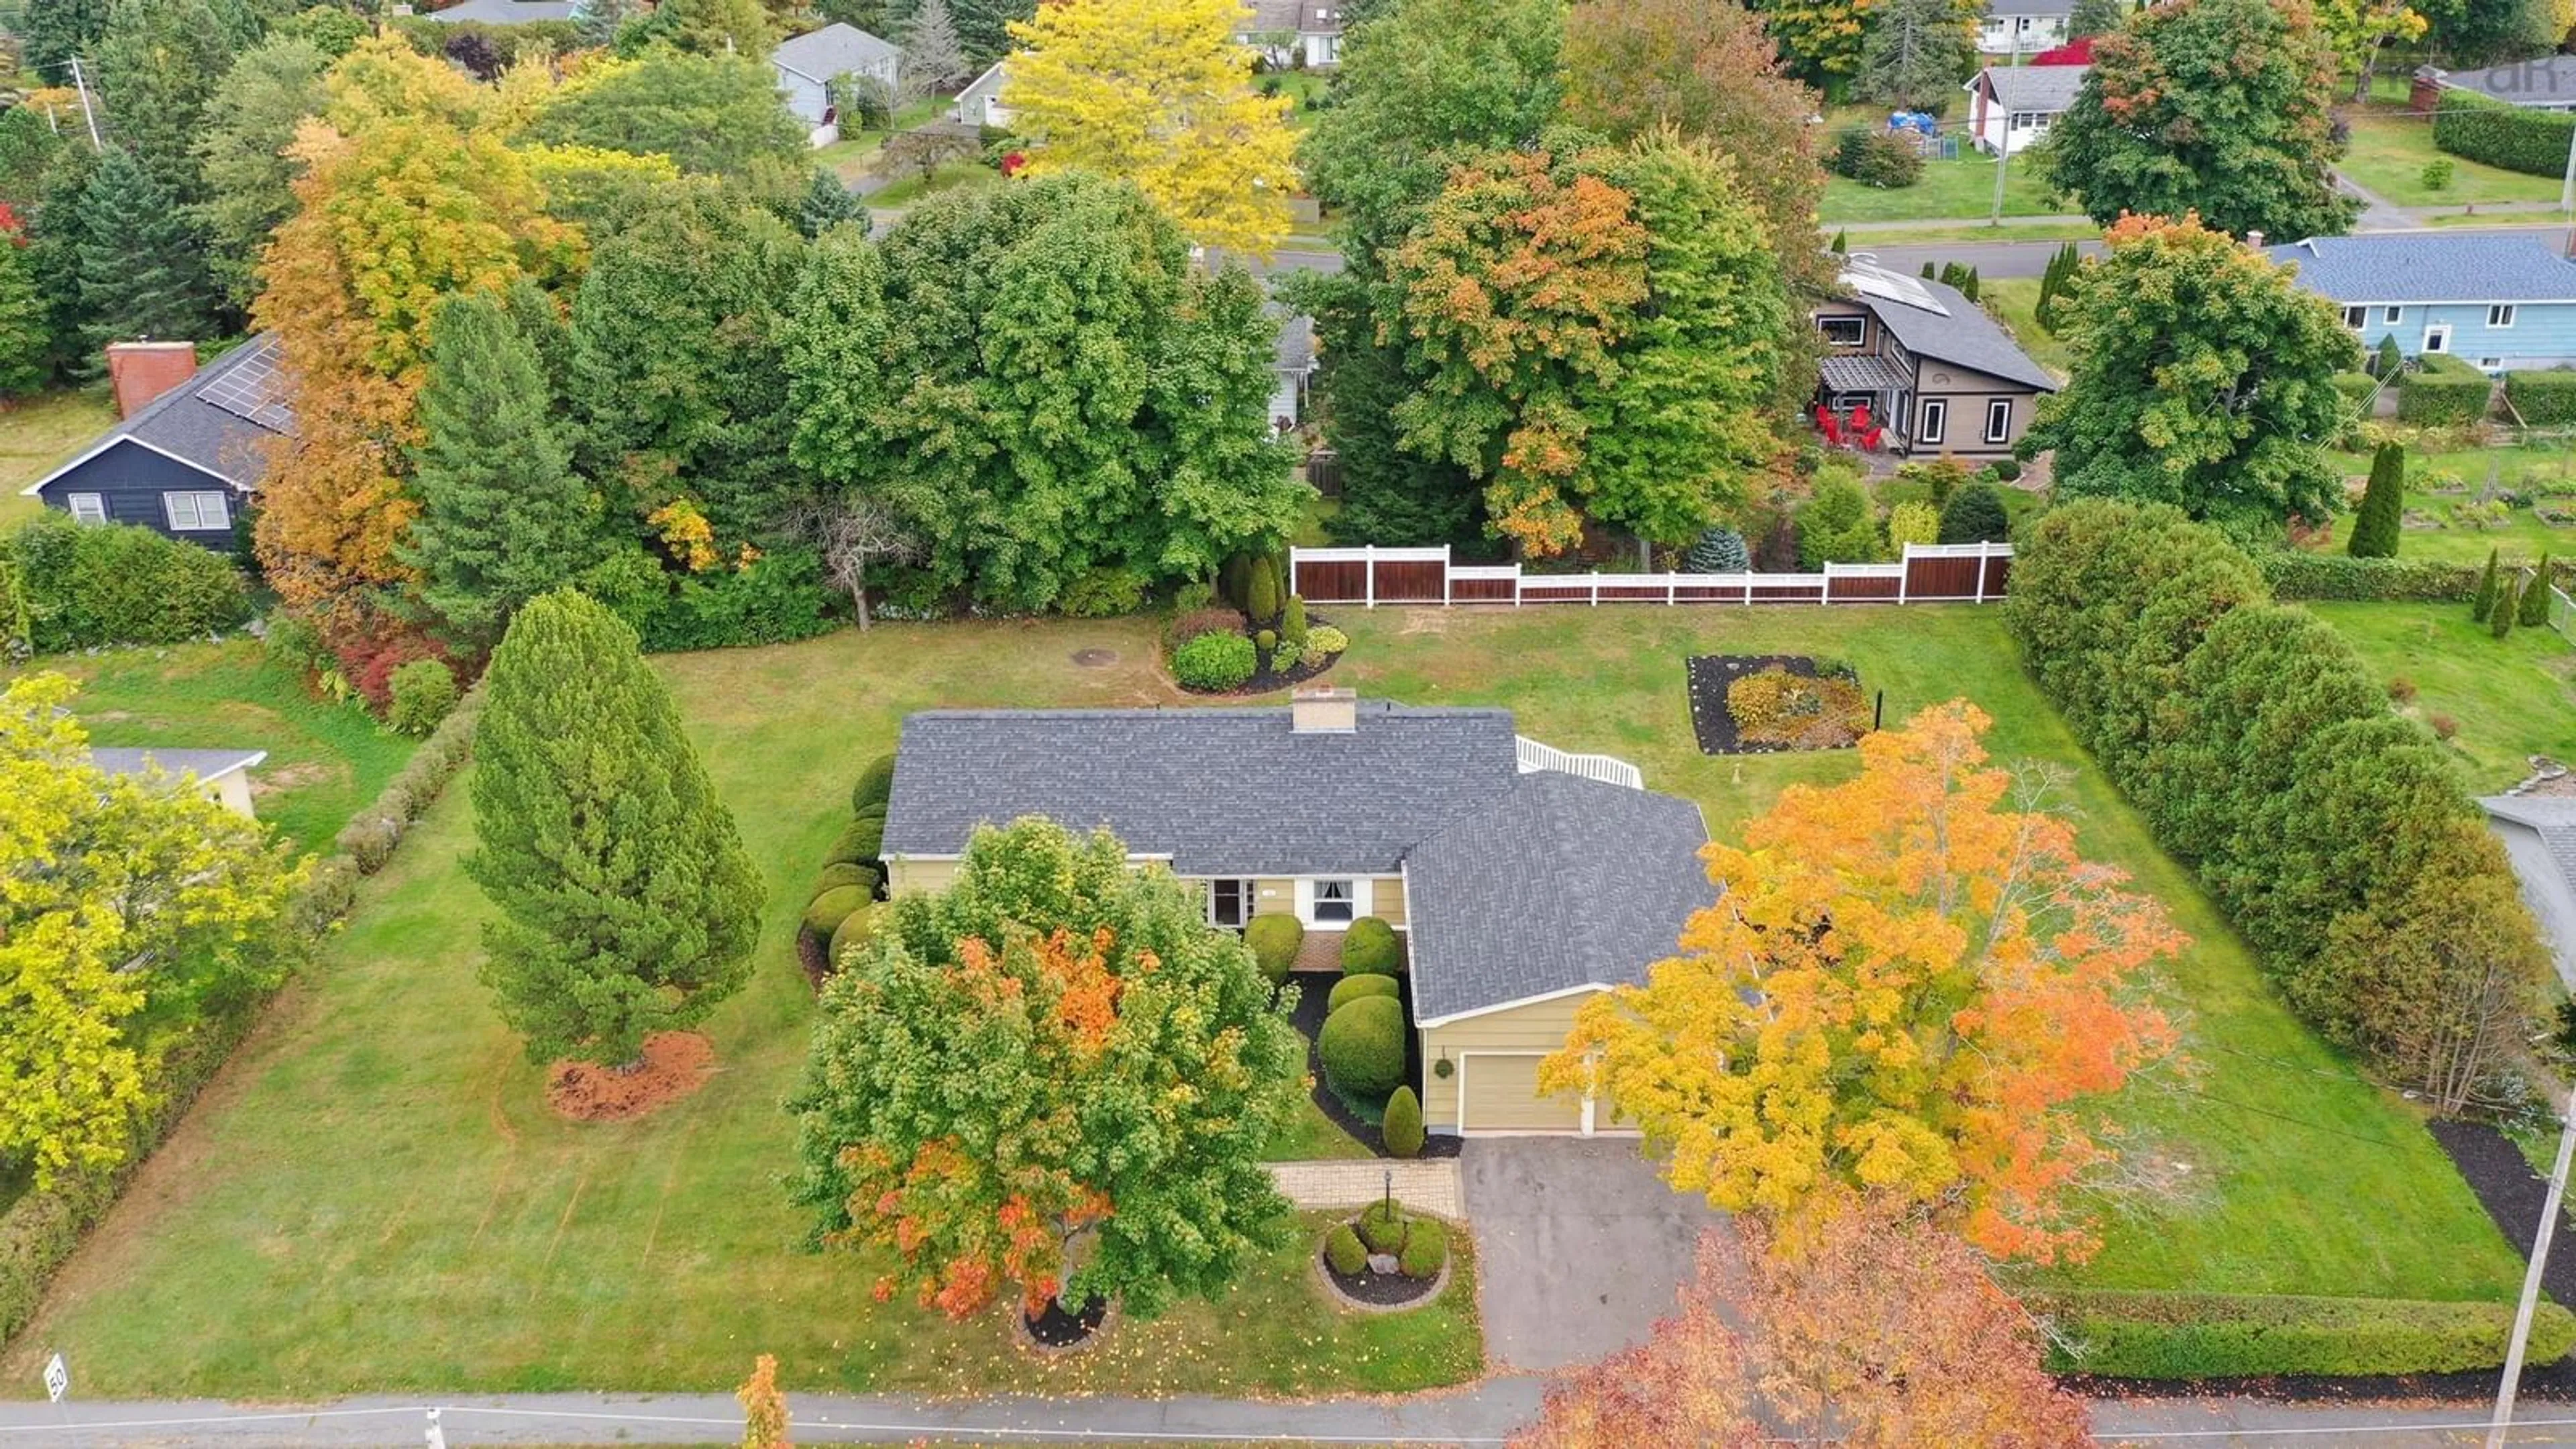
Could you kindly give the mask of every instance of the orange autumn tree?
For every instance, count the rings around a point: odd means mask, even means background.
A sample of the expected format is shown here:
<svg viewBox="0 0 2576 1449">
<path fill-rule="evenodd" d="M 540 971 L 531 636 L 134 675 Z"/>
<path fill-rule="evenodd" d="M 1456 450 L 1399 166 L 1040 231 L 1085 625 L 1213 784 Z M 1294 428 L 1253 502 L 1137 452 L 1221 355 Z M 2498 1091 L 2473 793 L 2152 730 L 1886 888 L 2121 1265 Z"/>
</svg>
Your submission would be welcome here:
<svg viewBox="0 0 2576 1449">
<path fill-rule="evenodd" d="M 2095 1240 L 2066 1200 L 2070 1186 L 2109 1158 L 2096 1108 L 2134 1072 L 2171 1054 L 2174 1032 L 2146 998 L 2144 970 L 2187 944 L 2155 900 L 2123 890 L 2123 873 L 2079 859 L 2068 823 L 2041 810 L 2008 808 L 2014 777 L 1985 763 L 1983 713 L 1957 700 L 1862 741 L 1862 775 L 1838 787 L 1793 786 L 1747 830 L 1743 847 L 1711 844 L 1705 857 L 1720 900 L 1689 920 L 1678 957 L 1655 965 L 1647 981 L 1588 1002 L 1565 1048 L 1542 1064 L 1542 1087 L 1577 1090 L 1595 1079 L 1668 1158 L 1669 1181 L 1726 1209 L 1782 1215 L 1861 1188 L 1936 1207 L 1983 1251 L 2044 1262 L 2089 1254 Z"/>
<path fill-rule="evenodd" d="M 1262 1162 L 1276 1132 L 1293 1118 L 1305 1084 L 1306 1046 L 1239 937 L 1207 926 L 1203 896 L 1164 869 L 1130 870 L 1123 845 L 1103 831 L 1081 839 L 1040 818 L 976 832 L 947 891 L 903 894 L 879 908 L 874 938 L 849 957 L 823 993 L 806 1082 L 792 1101 L 804 1167 L 794 1196 L 815 1211 L 824 1243 L 891 1247 L 896 1269 L 876 1284 L 880 1298 L 902 1290 L 956 1317 L 977 1312 L 1007 1287 L 1031 1316 L 1055 1299 L 1118 1298 L 1128 1313 L 1151 1317 L 1178 1295 L 1218 1296 L 1254 1254 L 1280 1244 L 1292 1221 Z"/>
<path fill-rule="evenodd" d="M 1988 1449 L 2052 1449 L 2089 1443 L 2087 1407 L 2043 1371 L 2041 1338 L 2030 1315 L 1994 1282 L 1975 1250 L 1906 1209 L 1882 1198 L 1779 1236 L 1758 1218 L 1741 1219 L 1733 1233 L 1710 1232 L 1700 1244 L 1698 1278 L 1682 1291 L 1679 1313 L 1658 1323 L 1645 1342 L 1552 1384 L 1538 1423 L 1514 1438 L 1515 1449 L 1587 1449 L 1599 1445 L 1702 1445 L 1741 1449 L 1783 1442 L 1834 1442 L 1871 1449 L 1924 1445 L 1976 1445 Z"/>
</svg>

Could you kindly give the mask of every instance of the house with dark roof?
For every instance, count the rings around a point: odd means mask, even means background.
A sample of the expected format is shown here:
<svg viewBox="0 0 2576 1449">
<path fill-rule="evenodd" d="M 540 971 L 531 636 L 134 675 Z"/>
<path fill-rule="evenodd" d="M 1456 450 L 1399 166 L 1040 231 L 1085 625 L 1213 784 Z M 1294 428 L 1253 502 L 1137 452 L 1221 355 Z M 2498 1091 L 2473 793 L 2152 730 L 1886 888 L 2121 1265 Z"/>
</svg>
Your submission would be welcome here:
<svg viewBox="0 0 2576 1449">
<path fill-rule="evenodd" d="M 1967 121 L 1973 144 L 1988 154 L 2015 153 L 2046 136 L 2058 118 L 2070 108 L 2090 68 L 2089 64 L 2065 65 L 1990 66 L 1982 70 L 1963 87 L 1970 97 Z"/>
<path fill-rule="evenodd" d="M 2394 336 L 2404 356 L 2449 352 L 2488 372 L 2576 365 L 2576 263 L 2562 251 L 2556 234 L 2522 233 L 2386 233 L 2318 238 L 2266 249 L 2271 260 L 2293 267 L 2298 286 L 2334 301 L 2366 349 Z"/>
<path fill-rule="evenodd" d="M 901 52 L 897 45 L 845 23 L 835 22 L 782 42 L 770 57 L 788 108 L 813 129 L 835 121 L 830 91 L 832 84 L 843 77 L 869 78 L 882 82 L 890 94 L 898 84 Z"/>
<path fill-rule="evenodd" d="M 1810 314 L 1827 348 L 1820 366 L 1818 403 L 1844 416 L 1865 405 L 1894 452 L 1985 459 L 2007 456 L 2032 422 L 2039 399 L 2060 384 L 1981 306 L 1945 284 L 1880 268 L 1863 255 L 1847 261 L 1841 279 L 1845 294 L 1818 302 Z"/>
<path fill-rule="evenodd" d="M 2465 95 L 2533 110 L 2565 111 L 2576 108 L 2576 56 L 2555 54 L 2473 70 L 2451 71 L 2428 65 L 2417 69 L 2412 77 L 2410 108 L 2428 115 L 2442 108 L 2447 95 Z"/>
<path fill-rule="evenodd" d="M 235 515 L 257 487 L 274 451 L 293 437 L 294 427 L 274 336 L 265 334 L 201 367 L 191 367 L 195 351 L 187 344 L 118 344 L 109 350 L 123 417 L 82 452 L 23 490 L 83 523 L 127 522 L 224 552 L 236 551 Z M 138 348 L 178 348 L 176 366 L 134 367 Z M 127 383 L 134 376 L 149 379 L 137 388 Z"/>
<path fill-rule="evenodd" d="M 247 772 L 265 762 L 268 753 L 258 750 L 94 747 L 89 751 L 91 762 L 110 776 L 139 778 L 175 790 L 191 790 L 247 818 L 256 815 Z"/>
<path fill-rule="evenodd" d="M 903 721 L 882 846 L 891 891 L 945 888 L 976 827 L 1037 815 L 1076 830 L 1111 829 L 1139 868 L 1164 869 L 1202 886 L 1211 925 L 1238 929 L 1260 914 L 1293 913 L 1310 932 L 1329 936 L 1374 915 L 1407 938 L 1409 999 L 1425 1069 L 1416 1085 L 1430 1130 L 1446 1133 L 1599 1133 L 1619 1130 L 1616 1104 L 1603 1098 L 1537 1091 L 1537 1062 L 1562 1045 L 1582 1000 L 1644 979 L 1651 964 L 1674 955 L 1684 923 L 1713 896 L 1697 856 L 1708 835 L 1694 803 L 1644 790 L 1634 768 L 1602 756 L 1569 756 L 1520 737 L 1508 710 L 1409 707 L 1334 690 L 1301 691 L 1286 708 L 925 711 Z"/>
</svg>

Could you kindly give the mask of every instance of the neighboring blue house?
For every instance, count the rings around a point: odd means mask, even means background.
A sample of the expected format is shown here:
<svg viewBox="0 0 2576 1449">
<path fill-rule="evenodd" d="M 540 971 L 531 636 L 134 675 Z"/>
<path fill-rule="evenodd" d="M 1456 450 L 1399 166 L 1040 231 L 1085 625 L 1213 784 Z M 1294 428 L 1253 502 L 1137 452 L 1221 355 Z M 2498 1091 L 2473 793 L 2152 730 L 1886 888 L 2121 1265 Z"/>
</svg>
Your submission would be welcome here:
<svg viewBox="0 0 2576 1449">
<path fill-rule="evenodd" d="M 2394 336 L 2402 354 L 2451 353 L 2489 373 L 2576 365 L 2576 264 L 2556 246 L 2556 233 L 2506 234 L 2370 234 L 2314 239 L 2267 249 L 2272 260 L 2295 265 L 2299 285 L 2335 301 L 2364 346 L 2375 349 L 2385 337 Z"/>
<path fill-rule="evenodd" d="M 224 552 L 236 551 L 235 514 L 259 484 L 274 448 L 294 434 L 274 338 L 263 334 L 146 400 L 80 454 L 23 491 L 80 522 L 127 522 Z"/>
</svg>

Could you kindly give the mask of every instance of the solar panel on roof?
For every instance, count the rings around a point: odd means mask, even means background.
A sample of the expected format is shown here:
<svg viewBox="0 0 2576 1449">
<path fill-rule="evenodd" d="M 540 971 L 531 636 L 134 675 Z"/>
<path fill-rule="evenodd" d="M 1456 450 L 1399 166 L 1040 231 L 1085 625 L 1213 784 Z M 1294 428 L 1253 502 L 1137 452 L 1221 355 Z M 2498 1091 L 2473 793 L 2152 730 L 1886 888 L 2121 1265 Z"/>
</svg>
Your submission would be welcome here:
<svg viewBox="0 0 2576 1449">
<path fill-rule="evenodd" d="M 1863 295 L 1896 302 L 1946 317 L 1949 311 L 1916 279 L 1880 269 L 1855 264 L 1846 268 L 1843 280 Z"/>
<path fill-rule="evenodd" d="M 285 400 L 285 390 L 275 339 L 265 337 L 250 345 L 244 355 L 198 392 L 199 399 L 273 432 L 291 433 L 293 418 Z"/>
</svg>

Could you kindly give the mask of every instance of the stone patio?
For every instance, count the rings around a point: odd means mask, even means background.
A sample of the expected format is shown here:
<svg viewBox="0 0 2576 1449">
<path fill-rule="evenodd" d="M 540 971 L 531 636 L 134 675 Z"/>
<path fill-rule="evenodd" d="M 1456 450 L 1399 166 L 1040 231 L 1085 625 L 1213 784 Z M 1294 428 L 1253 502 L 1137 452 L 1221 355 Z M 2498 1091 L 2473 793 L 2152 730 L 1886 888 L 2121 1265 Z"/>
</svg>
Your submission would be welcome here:
<svg viewBox="0 0 2576 1449">
<path fill-rule="evenodd" d="M 1346 1160 L 1279 1163 L 1267 1164 L 1281 1191 L 1300 1209 L 1356 1208 L 1378 1200 L 1387 1192 L 1391 1176 L 1393 1195 L 1407 1207 L 1454 1221 L 1463 1219 L 1464 1211 L 1458 1160 L 1408 1161 L 1356 1159 Z"/>
</svg>

